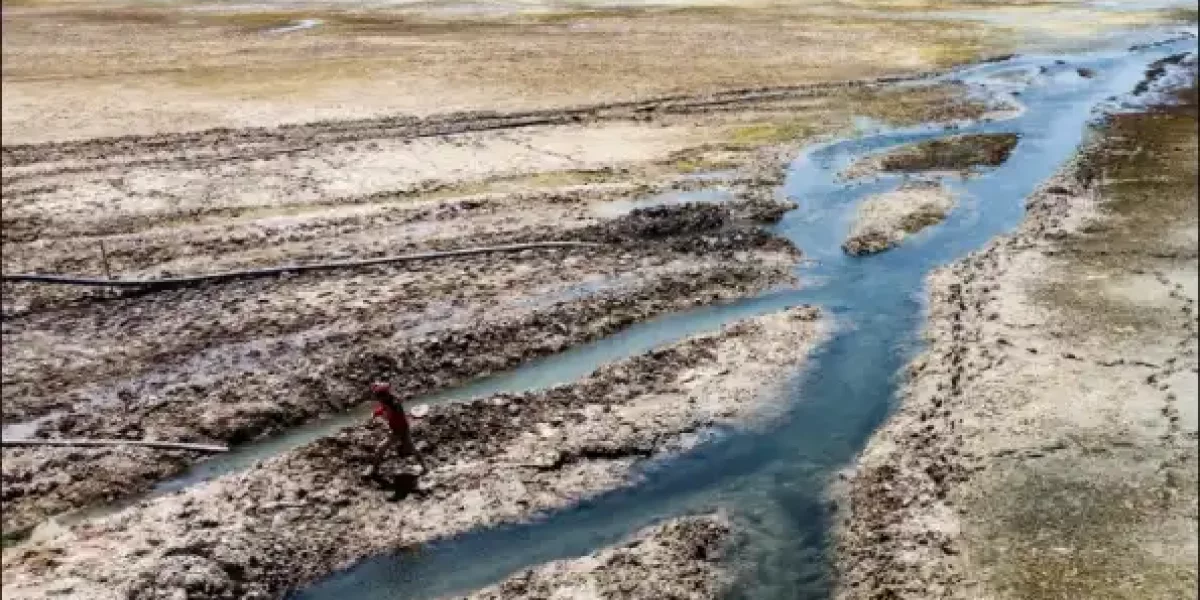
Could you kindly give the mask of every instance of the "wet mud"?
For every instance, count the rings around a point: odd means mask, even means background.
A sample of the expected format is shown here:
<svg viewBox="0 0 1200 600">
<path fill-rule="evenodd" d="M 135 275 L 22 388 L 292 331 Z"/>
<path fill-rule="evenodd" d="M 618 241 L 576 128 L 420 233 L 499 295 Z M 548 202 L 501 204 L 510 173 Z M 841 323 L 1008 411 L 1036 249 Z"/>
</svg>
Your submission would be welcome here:
<svg viewBox="0 0 1200 600">
<path fill-rule="evenodd" d="M 515 575 L 498 584 L 463 597 L 462 600 L 507 600 L 521 598 L 594 598 L 617 599 L 666 598 L 681 600 L 706 600 L 720 598 L 730 582 L 721 562 L 724 549 L 736 535 L 730 522 L 721 514 L 679 518 L 638 532 L 622 545 L 603 549 L 585 557 L 546 564 Z"/>
<path fill-rule="evenodd" d="M 367 472 L 383 430 L 356 426 L 261 463 L 257 467 L 149 501 L 119 513 L 66 528 L 44 527 L 19 547 L 5 550 L 5 597 L 40 597 L 55 588 L 61 596 L 82 598 L 273 597 L 364 558 L 409 547 L 482 526 L 521 520 L 636 481 L 638 464 L 689 448 L 722 427 L 752 427 L 779 408 L 777 392 L 805 361 L 807 352 L 826 336 L 830 327 L 815 308 L 803 306 L 746 321 L 601 368 L 583 381 L 539 392 L 499 395 L 462 404 L 433 406 L 415 425 L 414 435 L 431 468 L 422 476 L 410 460 L 389 460 L 376 473 Z"/>
<path fill-rule="evenodd" d="M 437 265 L 378 269 L 346 280 L 344 276 L 313 276 L 215 285 L 105 301 L 5 322 L 5 344 L 19 349 L 5 361 L 5 422 L 33 422 L 31 435 L 245 443 L 361 404 L 367 383 L 388 378 L 403 397 L 411 398 L 495 372 L 601 337 L 636 322 L 679 309 L 748 295 L 792 280 L 788 267 L 799 254 L 791 244 L 754 226 L 737 224 L 727 208 L 697 205 L 638 211 L 580 233 L 580 237 L 612 245 L 598 250 L 529 253 L 525 257 L 452 260 Z M 25 528 L 50 514 L 141 492 L 149 484 L 203 457 L 193 453 L 108 449 L 4 449 L 5 531 Z M 115 346 L 103 360 L 62 363 L 63 350 L 89 341 Z M 517 276 L 498 290 L 487 284 L 488 264 Z M 371 292 L 368 303 L 352 285 L 357 279 Z M 329 298 L 317 306 L 303 299 L 312 293 Z M 537 269 L 554 272 L 548 279 L 529 275 Z M 592 281 L 580 290 L 574 281 Z"/>
<path fill-rule="evenodd" d="M 889 151 L 879 156 L 866 158 L 849 168 L 846 177 L 863 177 L 878 173 L 900 173 L 938 172 L 969 173 L 972 169 L 998 166 L 1006 162 L 1019 139 L 1016 134 L 1003 133 L 999 134 L 973 134 L 934 139 L 916 143 Z"/>
</svg>

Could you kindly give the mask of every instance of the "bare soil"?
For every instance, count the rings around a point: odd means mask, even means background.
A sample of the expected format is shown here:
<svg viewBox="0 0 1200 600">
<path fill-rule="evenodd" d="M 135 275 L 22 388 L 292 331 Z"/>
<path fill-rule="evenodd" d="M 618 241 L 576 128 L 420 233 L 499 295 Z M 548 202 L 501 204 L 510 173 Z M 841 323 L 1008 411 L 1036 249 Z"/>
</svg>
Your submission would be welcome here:
<svg viewBox="0 0 1200 600">
<path fill-rule="evenodd" d="M 521 598 L 562 599 L 575 598 L 590 598 L 607 600 L 653 598 L 677 600 L 716 600 L 729 584 L 729 578 L 721 563 L 724 548 L 734 534 L 732 525 L 722 514 L 682 517 L 641 531 L 619 546 L 603 549 L 585 557 L 548 563 L 512 576 L 500 583 L 465 596 L 464 600 L 501 600 Z"/>
<path fill-rule="evenodd" d="M 911 364 L 898 413 L 876 434 L 842 485 L 838 534 L 839 598 L 1179 598 L 1194 595 L 1197 578 L 1197 350 L 1196 91 L 1194 85 L 1177 96 L 1179 104 L 1111 117 L 1097 140 L 1077 161 L 1028 200 L 1026 220 L 1018 231 L 929 277 L 929 350 Z"/>
<path fill-rule="evenodd" d="M 601 368 L 583 381 L 535 393 L 493 396 L 464 404 L 433 406 L 413 431 L 432 468 L 429 473 L 417 479 L 404 460 L 389 462 L 374 476 L 364 472 L 384 431 L 367 427 L 353 427 L 271 459 L 254 468 L 146 502 L 114 515 L 64 528 L 50 524 L 34 532 L 30 540 L 4 552 L 4 596 L 10 598 L 39 598 L 52 591 L 66 598 L 170 598 L 182 592 L 194 598 L 273 597 L 358 560 L 482 526 L 522 519 L 634 481 L 637 464 L 688 448 L 704 438 L 714 425 L 745 427 L 773 417 L 784 384 L 802 367 L 808 351 L 826 336 L 830 327 L 813 307 L 798 307 L 747 321 Z"/>
<path fill-rule="evenodd" d="M 532 252 L 525 258 L 470 259 L 431 266 L 388 269 L 353 276 L 299 277 L 284 282 L 265 280 L 165 292 L 32 315 L 5 323 L 5 341 L 15 349 L 5 363 L 5 417 L 16 420 L 39 419 L 35 435 L 103 438 L 201 440 L 242 443 L 360 404 L 369 381 L 389 378 L 404 397 L 412 397 L 518 364 L 607 334 L 636 321 L 689 306 L 740 296 L 791 280 L 787 269 L 798 253 L 787 244 L 754 228 L 725 227 L 731 220 L 728 209 L 711 205 L 638 211 L 588 233 L 614 245 L 596 252 Z M 29 448 L 5 450 L 4 472 L 5 526 L 26 527 L 48 514 L 134 493 L 199 457 L 185 452 L 108 449 Z M 88 353 L 93 360 L 67 361 L 64 346 Z M 95 357 L 95 348 L 113 344 L 107 355 Z"/>
</svg>

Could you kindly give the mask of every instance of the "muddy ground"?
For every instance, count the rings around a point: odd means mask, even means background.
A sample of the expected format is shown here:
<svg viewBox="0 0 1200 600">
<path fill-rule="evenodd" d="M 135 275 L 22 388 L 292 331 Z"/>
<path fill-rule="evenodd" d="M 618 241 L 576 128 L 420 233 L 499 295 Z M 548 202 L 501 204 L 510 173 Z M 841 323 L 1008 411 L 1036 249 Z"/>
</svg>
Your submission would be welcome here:
<svg viewBox="0 0 1200 600">
<path fill-rule="evenodd" d="M 1179 104 L 1111 117 L 1092 146 L 1028 201 L 1026 218 L 1019 230 L 929 277 L 929 350 L 912 363 L 898 413 L 876 434 L 842 487 L 838 536 L 839 598 L 1177 598 L 1193 596 L 1197 582 L 1197 286 L 1197 103 L 1193 86 L 1176 96 Z"/>
<path fill-rule="evenodd" d="M 44 312 L 5 324 L 6 342 L 13 349 L 6 363 L 6 418 L 43 417 L 36 434 L 67 437 L 191 440 L 243 443 L 359 404 L 371 379 L 393 379 L 403 397 L 413 397 L 591 340 L 655 315 L 754 292 L 790 280 L 788 269 L 798 251 L 755 228 L 726 227 L 732 219 L 728 209 L 710 205 L 647 209 L 609 223 L 595 237 L 613 240 L 597 251 L 531 252 L 523 258 L 475 258 L 415 268 L 383 269 L 372 273 L 218 285 L 105 302 L 73 310 Z M 4 476 L 5 524 L 18 529 L 54 512 L 134 493 L 197 458 L 182 452 L 111 449 L 5 449 Z M 114 347 L 97 361 L 68 361 L 47 333 L 90 353 L 108 343 Z M 352 310 L 336 311 L 344 301 Z M 140 374 L 130 366 L 147 365 Z"/>
<path fill-rule="evenodd" d="M 4 551 L 5 598 L 40 597 L 48 593 L 77 598 L 170 598 L 185 592 L 189 598 L 274 597 L 355 561 L 483 526 L 522 519 L 637 480 L 636 466 L 695 445 L 717 426 L 746 427 L 771 418 L 787 382 L 805 362 L 807 352 L 827 336 L 831 326 L 813 307 L 798 307 L 730 325 L 718 333 L 700 336 L 604 367 L 579 382 L 534 393 L 494 396 L 462 404 L 434 406 L 415 426 L 414 435 L 432 470 L 418 479 L 411 461 L 394 460 L 373 475 L 365 471 L 384 430 L 356 426 L 266 461 L 255 467 L 65 529 L 52 524 L 35 531 L 30 541 Z"/>
<path fill-rule="evenodd" d="M 798 250 L 760 229 L 791 206 L 775 194 L 796 142 L 851 126 L 846 102 L 889 123 L 976 118 L 989 107 L 966 99 L 955 85 L 925 85 L 904 89 L 880 83 L 792 86 L 544 113 L 552 124 L 531 124 L 529 115 L 452 115 L 422 120 L 399 118 L 242 130 L 5 147 L 4 271 L 106 275 L 122 278 L 149 278 L 522 242 L 586 241 L 598 247 L 526 251 L 285 277 L 227 282 L 145 293 L 4 284 L 3 413 L 6 436 L 93 437 L 243 444 L 360 404 L 366 381 L 388 376 L 407 397 L 435 391 L 591 340 L 658 314 L 752 294 L 774 285 L 788 285 Z M 202 458 L 192 453 L 135 449 L 41 448 L 4 449 L 4 532 L 14 535 L 53 514 L 136 494 Z M 687 199 L 689 193 L 718 194 L 724 204 L 628 212 L 643 203 Z"/>
<path fill-rule="evenodd" d="M 1039 13 L 1038 30 L 934 14 L 958 5 L 831 2 L 795 6 L 564 7 L 421 3 L 409 6 L 247 5 L 108 3 L 102 7 L 70 0 L 4 0 L 2 255 L 4 273 L 67 273 L 92 277 L 149 278 L 522 242 L 587 240 L 599 246 L 480 256 L 136 293 L 3 285 L 3 421 L 5 438 L 80 436 L 247 444 L 359 404 L 363 383 L 384 376 L 407 397 L 446 388 L 602 336 L 655 315 L 789 284 L 797 249 L 762 231 L 790 205 L 776 196 L 786 162 L 801 143 L 854 131 L 861 121 L 898 125 L 976 118 L 1001 108 L 965 98 L 961 85 L 932 83 L 920 75 L 1011 50 L 1063 25 L 1094 15 L 1076 40 L 1110 25 L 1160 21 L 1157 12 L 1106 14 L 1084 6 Z M 134 497 L 202 458 L 190 453 L 134 449 L 5 448 L 2 455 L 5 546 L 53 514 Z M 625 215 L 631 205 L 688 199 L 691 193 L 716 195 L 728 202 L 720 208 L 694 207 Z M 273 592 L 295 583 L 233 562 L 228 577 Z M 303 579 L 353 558 L 319 549 Z M 104 557 L 162 555 L 98 543 Z M 211 566 L 179 549 L 179 560 L 203 572 Z M 394 540 L 363 544 L 363 553 L 396 547 Z M 292 456 L 299 479 L 313 463 Z M 230 543 L 261 544 L 245 532 Z M 187 539 L 175 529 L 157 539 Z M 203 515 L 231 508 L 217 501 Z M 521 513 L 510 505 L 494 518 Z"/>
<path fill-rule="evenodd" d="M 732 524 L 722 514 L 682 517 L 640 531 L 618 546 L 602 549 L 586 557 L 545 564 L 512 576 L 500 583 L 465 596 L 462 600 L 551 599 L 585 598 L 624 599 L 658 598 L 674 600 L 716 600 L 731 583 L 721 561 L 724 550 L 734 535 Z"/>
<path fill-rule="evenodd" d="M 957 199 L 938 181 L 914 181 L 905 183 L 895 190 L 865 198 L 857 210 L 847 238 L 842 247 L 847 254 L 857 256 L 882 252 L 899 245 L 907 236 L 942 221 L 953 207 Z"/>
</svg>

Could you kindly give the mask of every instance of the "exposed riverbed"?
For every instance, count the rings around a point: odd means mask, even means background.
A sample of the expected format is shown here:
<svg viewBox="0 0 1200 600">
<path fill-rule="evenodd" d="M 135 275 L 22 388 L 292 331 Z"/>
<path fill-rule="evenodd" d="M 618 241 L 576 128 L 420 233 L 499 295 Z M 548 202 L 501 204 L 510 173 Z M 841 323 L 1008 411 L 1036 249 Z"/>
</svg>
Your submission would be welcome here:
<svg viewBox="0 0 1200 600">
<path fill-rule="evenodd" d="M 749 598 L 817 598 L 829 595 L 825 550 L 828 515 L 824 491 L 831 474 L 846 464 L 890 408 L 899 368 L 912 357 L 921 316 L 923 278 L 933 269 L 983 245 L 990 238 L 1013 228 L 1024 214 L 1022 201 L 1076 151 L 1099 107 L 1114 108 L 1113 100 L 1133 89 L 1152 62 L 1182 51 L 1195 51 L 1195 40 L 1175 38 L 1171 42 L 1127 50 L 1134 40 L 1113 40 L 1110 49 L 1072 56 L 1024 56 L 964 69 L 949 76 L 967 81 L 982 94 L 1003 93 L 1018 98 L 1024 109 L 1010 119 L 963 125 L 947 132 L 941 126 L 880 133 L 807 147 L 793 163 L 784 191 L 800 204 L 775 229 L 796 242 L 817 263 L 800 269 L 808 287 L 652 321 L 592 346 L 545 361 L 535 369 L 554 369 L 606 354 L 599 350 L 624 340 L 664 339 L 797 302 L 817 303 L 849 325 L 819 350 L 808 373 L 797 382 L 796 402 L 769 432 L 735 433 L 699 447 L 687 455 L 647 468 L 642 486 L 616 492 L 530 524 L 488 529 L 432 545 L 415 555 L 381 557 L 334 576 L 296 596 L 300 598 L 429 598 L 476 589 L 529 565 L 588 552 L 661 517 L 720 504 L 738 508 L 735 518 L 750 539 L 734 562 L 739 578 L 733 596 Z M 845 256 L 840 247 L 857 201 L 896 188 L 900 178 L 843 183 L 838 176 L 862 156 L 952 133 L 1015 133 L 1021 137 L 1008 162 L 969 178 L 945 182 L 961 199 L 944 223 L 921 232 L 891 252 L 864 259 Z"/>
<path fill-rule="evenodd" d="M 796 272 L 803 286 L 756 293 L 766 285 L 731 283 L 730 302 L 677 312 L 690 298 L 642 315 L 668 313 L 596 340 L 611 329 L 573 339 L 594 341 L 467 387 L 417 401 L 430 404 L 557 384 L 666 343 L 801 304 L 814 304 L 839 327 L 792 382 L 786 403 L 774 405 L 770 426 L 728 429 L 719 415 L 660 420 L 612 449 L 567 451 L 576 438 L 569 435 L 545 465 L 536 447 L 512 441 L 503 417 L 562 424 L 594 415 L 575 404 L 591 384 L 606 402 L 626 391 L 620 368 L 607 367 L 592 381 L 525 397 L 532 413 L 488 403 L 435 409 L 430 439 L 441 441 L 442 490 L 473 509 L 446 520 L 442 498 L 400 505 L 421 525 L 411 543 L 442 539 L 405 555 L 376 555 L 403 546 L 401 529 L 373 530 L 375 520 L 400 514 L 353 482 L 354 461 L 369 447 L 369 433 L 351 429 L 330 436 L 356 415 L 319 423 L 242 449 L 159 487 L 184 492 L 78 528 L 88 550 L 64 554 L 63 539 L 41 545 L 54 531 L 42 531 L 28 550 L 6 554 L 6 580 L 17 563 L 27 591 L 40 589 L 44 570 L 60 566 L 79 581 L 78 595 L 116 581 L 150 595 L 163 586 L 185 585 L 193 573 L 207 573 L 212 595 L 234 588 L 276 595 L 363 557 L 374 557 L 296 594 L 300 597 L 436 597 L 478 589 L 530 565 L 590 552 L 665 516 L 729 506 L 747 542 L 734 555 L 735 597 L 822 597 L 829 594 L 825 547 L 829 510 L 824 497 L 829 476 L 848 462 L 889 409 L 899 371 L 915 351 L 926 274 L 1015 226 L 1023 213 L 1022 201 L 1077 149 L 1097 108 L 1133 89 L 1155 62 L 1195 47 L 1195 41 L 1177 36 L 1157 45 L 1148 34 L 1137 39 L 1111 40 L 1107 49 L 1073 56 L 1021 56 L 958 70 L 939 79 L 962 82 L 980 97 L 1012 107 L 987 120 L 884 130 L 809 146 L 791 164 L 783 190 L 799 204 L 773 230 L 803 249 L 809 261 Z M 862 159 L 906 145 L 961 134 L 1014 134 L 1019 141 L 1005 162 L 961 176 L 945 176 L 942 183 L 959 200 L 944 222 L 918 231 L 892 252 L 865 258 L 847 257 L 840 248 L 856 207 L 865 198 L 893 191 L 905 183 L 902 176 L 888 174 L 869 179 L 846 179 L 846 168 Z M 548 491 L 529 504 L 524 493 L 488 479 L 491 463 L 514 452 L 523 460 L 504 467 L 533 473 L 525 483 Z M 687 405 L 675 388 L 692 380 L 681 370 L 630 396 L 623 410 L 640 411 L 660 394 Z M 289 529 L 288 523 L 321 524 L 338 513 L 361 526 L 335 530 L 344 543 Z M 471 496 L 479 480 L 495 487 L 504 509 L 479 508 Z M 313 497 L 277 484 L 279 476 L 312 477 Z M 739 359 L 715 369 L 711 389 L 721 391 L 726 373 L 757 361 Z M 454 453 L 478 457 L 481 471 L 462 474 Z M 542 509 L 553 511 L 533 523 L 477 529 L 488 524 L 521 520 Z M 128 550 L 139 571 L 115 569 L 117 548 Z M 817 338 L 803 326 L 793 341 L 797 351 Z M 481 449 L 461 433 L 485 424 Z M 739 250 L 755 239 L 746 229 L 728 249 Z M 794 364 L 775 348 L 777 369 L 795 369 Z M 656 351 L 631 363 L 646 365 L 667 355 Z M 179 539 L 185 546 L 158 549 L 163 539 Z M 554 437 L 540 424 L 526 435 Z M 586 490 L 583 502 L 571 505 L 570 495 Z M 603 489 L 620 490 L 598 497 L 590 494 Z M 276 543 L 267 554 L 254 546 Z M 246 557 L 269 556 L 264 563 Z"/>
</svg>

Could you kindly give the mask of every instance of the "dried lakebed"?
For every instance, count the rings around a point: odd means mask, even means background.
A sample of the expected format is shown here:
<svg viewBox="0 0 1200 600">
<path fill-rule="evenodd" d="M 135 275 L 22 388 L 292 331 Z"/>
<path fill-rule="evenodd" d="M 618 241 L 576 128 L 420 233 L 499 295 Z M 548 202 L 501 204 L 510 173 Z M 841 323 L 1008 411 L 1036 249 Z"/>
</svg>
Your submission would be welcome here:
<svg viewBox="0 0 1200 600">
<path fill-rule="evenodd" d="M 183 592 L 193 598 L 272 597 L 367 556 L 422 543 L 474 528 L 524 518 L 630 482 L 638 462 L 691 447 L 715 426 L 744 425 L 772 414 L 778 389 L 805 361 L 807 351 L 827 335 L 829 325 L 813 307 L 797 307 L 735 325 L 602 368 L 581 382 L 534 393 L 490 397 L 464 404 L 433 407 L 414 429 L 431 463 L 431 471 L 416 484 L 400 462 L 390 463 L 375 480 L 362 472 L 382 431 L 354 427 L 263 463 L 258 467 L 154 500 L 110 517 L 74 526 L 70 531 L 5 553 L 5 597 L 39 597 L 54 592 L 82 598 L 157 598 Z"/>
<path fill-rule="evenodd" d="M 825 542 L 828 532 L 827 482 L 846 464 L 887 412 L 897 373 L 912 355 L 925 274 L 985 244 L 990 238 L 1017 225 L 1023 216 L 1021 202 L 1075 152 L 1098 108 L 1135 88 L 1150 63 L 1173 52 L 1194 48 L 1194 37 L 1174 37 L 1171 41 L 1126 50 L 1130 42 L 1114 41 L 1113 49 L 1075 56 L 1025 56 L 965 69 L 950 75 L 971 85 L 1007 93 L 1013 88 L 1005 74 L 1020 70 L 1029 76 L 1020 96 L 1026 107 L 1006 120 L 962 126 L 953 133 L 1016 133 L 1020 140 L 1005 163 L 949 185 L 961 200 L 942 224 L 928 228 L 891 252 L 863 258 L 847 257 L 840 248 L 850 216 L 860 198 L 894 189 L 901 181 L 889 178 L 846 185 L 842 172 L 860 158 L 948 134 L 941 127 L 885 132 L 809 147 L 793 164 L 784 189 L 800 206 L 785 215 L 775 230 L 799 243 L 815 263 L 800 272 L 810 284 L 794 291 L 760 297 L 719 309 L 728 318 L 783 303 L 810 302 L 823 305 L 848 325 L 818 350 L 808 374 L 800 381 L 795 402 L 764 432 L 734 434 L 701 446 L 645 474 L 638 487 L 602 496 L 529 524 L 483 530 L 423 548 L 419 554 L 382 556 L 331 577 L 296 598 L 440 598 L 491 585 L 533 565 L 590 553 L 658 519 L 714 506 L 737 507 L 733 518 L 747 540 L 732 556 L 732 598 L 822 598 L 832 593 Z M 686 320 L 720 320 L 719 314 L 695 313 L 646 327 L 681 327 Z"/>
<path fill-rule="evenodd" d="M 860 204 L 848 237 L 842 247 L 848 254 L 856 256 L 881 252 L 899 245 L 907 235 L 916 233 L 943 220 L 954 205 L 956 199 L 938 182 L 914 182 L 903 185 L 896 190 L 866 198 Z"/>
<path fill-rule="evenodd" d="M 836 179 L 842 169 L 864 154 L 944 135 L 940 128 L 894 131 L 809 148 L 794 165 L 785 191 L 802 201 L 798 209 L 785 215 L 775 231 L 799 242 L 820 263 L 805 271 L 816 284 L 803 289 L 770 294 L 710 310 L 695 311 L 627 331 L 658 331 L 665 327 L 685 329 L 701 321 L 717 323 L 804 302 L 818 302 L 854 324 L 822 347 L 802 388 L 804 401 L 785 404 L 779 418 L 763 433 L 734 433 L 685 453 L 667 469 L 644 472 L 639 486 L 561 511 L 526 526 L 478 530 L 443 544 L 432 544 L 418 555 L 388 556 L 368 561 L 303 593 L 308 598 L 352 590 L 363 597 L 427 597 L 464 592 L 495 582 L 528 565 L 591 551 L 597 544 L 596 531 L 615 541 L 654 518 L 672 514 L 689 505 L 717 502 L 738 508 L 751 541 L 744 550 L 757 568 L 739 579 L 733 592 L 741 597 L 765 598 L 826 593 L 822 553 L 824 518 L 823 483 L 832 470 L 843 465 L 886 411 L 894 373 L 906 357 L 916 321 L 921 278 L 928 270 L 976 247 L 1020 218 L 1019 201 L 1077 146 L 1091 108 L 1109 96 L 1132 88 L 1147 63 L 1172 49 L 1168 44 L 1128 53 L 1121 51 L 1071 57 L 1071 68 L 1088 67 L 1094 75 L 1068 87 L 1039 84 L 1036 74 L 1024 96 L 1028 110 L 1011 121 L 971 125 L 971 130 L 1020 131 L 1022 139 L 1007 163 L 959 186 L 966 200 L 940 226 L 932 227 L 899 250 L 866 259 L 846 258 L 839 247 L 845 231 L 835 225 L 865 195 L 887 191 L 894 182 L 883 181 L 846 187 Z M 109 565 L 89 572 L 117 573 L 116 558 L 92 556 L 51 539 L 34 540 L 29 546 L 5 551 L 6 572 L 40 564 L 54 570 L 69 562 Z M 1032 55 L 953 74 L 986 89 L 990 75 L 1004 69 L 1036 70 L 1052 59 Z M 63 532 L 61 539 L 108 521 L 100 520 Z M 38 560 L 37 548 L 58 547 L 61 553 Z M 211 482 L 150 505 L 209 489 Z M 46 584 L 46 577 L 22 576 L 26 585 Z M 144 513 L 137 507 L 110 520 Z M 175 554 L 186 557 L 203 555 L 186 549 Z M 306 449 L 330 443 L 324 439 Z"/>
</svg>

